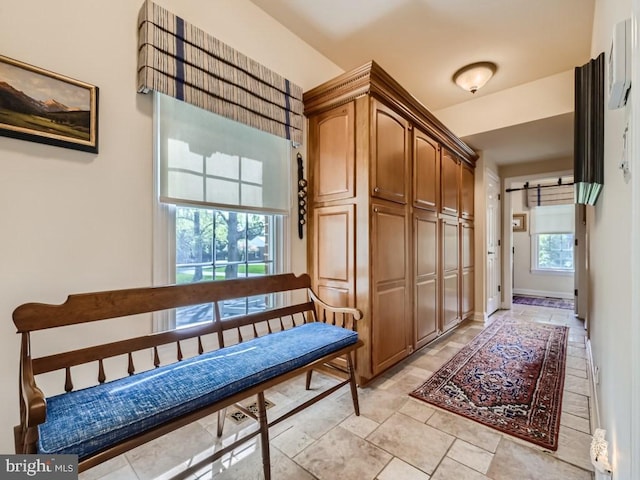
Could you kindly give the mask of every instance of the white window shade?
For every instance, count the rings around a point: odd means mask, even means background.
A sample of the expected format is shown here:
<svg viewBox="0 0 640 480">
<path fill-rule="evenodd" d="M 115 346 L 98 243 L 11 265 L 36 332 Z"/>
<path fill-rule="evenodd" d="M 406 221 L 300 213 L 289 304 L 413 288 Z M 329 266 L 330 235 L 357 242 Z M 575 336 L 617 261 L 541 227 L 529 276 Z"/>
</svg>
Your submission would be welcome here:
<svg viewBox="0 0 640 480">
<path fill-rule="evenodd" d="M 290 208 L 290 141 L 225 118 L 162 94 L 155 93 L 155 128 L 157 152 L 159 163 L 160 200 L 165 203 L 178 204 L 193 204 L 229 208 L 237 210 L 258 211 L 286 214 Z"/>
<path fill-rule="evenodd" d="M 575 219 L 574 206 L 572 203 L 571 205 L 555 205 L 534 207 L 531 212 L 531 234 L 564 233 L 574 232 Z"/>
</svg>

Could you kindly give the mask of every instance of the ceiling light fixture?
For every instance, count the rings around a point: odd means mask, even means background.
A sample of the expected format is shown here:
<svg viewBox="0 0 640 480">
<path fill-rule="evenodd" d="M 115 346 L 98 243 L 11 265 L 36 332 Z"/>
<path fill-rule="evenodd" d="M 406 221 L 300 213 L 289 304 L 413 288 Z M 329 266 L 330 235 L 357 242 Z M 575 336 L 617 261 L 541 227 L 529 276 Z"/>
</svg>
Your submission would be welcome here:
<svg viewBox="0 0 640 480">
<path fill-rule="evenodd" d="M 461 88 L 472 93 L 474 93 L 486 84 L 497 70 L 497 65 L 492 62 L 478 62 L 460 68 L 453 76 L 453 81 Z"/>
</svg>

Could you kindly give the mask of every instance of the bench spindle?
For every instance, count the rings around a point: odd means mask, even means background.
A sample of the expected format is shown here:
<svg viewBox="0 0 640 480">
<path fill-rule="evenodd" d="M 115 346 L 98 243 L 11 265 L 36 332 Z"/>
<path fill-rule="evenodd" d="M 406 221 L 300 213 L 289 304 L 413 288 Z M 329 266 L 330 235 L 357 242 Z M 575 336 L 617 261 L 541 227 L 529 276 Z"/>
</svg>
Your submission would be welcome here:
<svg viewBox="0 0 640 480">
<path fill-rule="evenodd" d="M 198 336 L 198 354 L 201 355 L 204 351 L 204 350 L 202 342 L 201 336 Z"/>
<path fill-rule="evenodd" d="M 133 360 L 133 357 L 131 352 L 129 352 L 128 355 L 128 366 L 127 371 L 130 376 L 134 374 L 135 372 L 135 368 Z"/>
<path fill-rule="evenodd" d="M 154 360 L 153 362 L 155 367 L 158 368 L 160 365 L 160 360 L 157 346 L 154 346 Z"/>
<path fill-rule="evenodd" d="M 69 392 L 73 390 L 73 383 L 72 381 L 70 367 L 66 367 L 65 370 L 65 387 L 64 387 L 66 392 Z"/>
<path fill-rule="evenodd" d="M 180 361 L 183 359 L 183 355 L 180 342 L 178 341 L 176 342 L 177 346 L 177 360 Z"/>
<path fill-rule="evenodd" d="M 98 372 L 98 380 L 100 384 L 104 383 L 106 379 L 106 376 L 104 368 L 103 359 L 98 360 L 99 367 Z"/>
</svg>

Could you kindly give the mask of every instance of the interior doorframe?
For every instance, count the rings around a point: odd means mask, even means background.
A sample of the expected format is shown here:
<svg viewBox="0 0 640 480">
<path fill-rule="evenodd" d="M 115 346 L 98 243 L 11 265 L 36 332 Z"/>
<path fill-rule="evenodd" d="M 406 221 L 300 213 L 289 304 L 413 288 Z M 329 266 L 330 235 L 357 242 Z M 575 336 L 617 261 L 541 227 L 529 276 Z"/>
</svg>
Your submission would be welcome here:
<svg viewBox="0 0 640 480">
<path fill-rule="evenodd" d="M 543 177 L 560 177 L 569 175 L 573 175 L 573 171 L 561 170 L 562 171 L 542 172 L 519 176 L 509 177 L 502 179 L 502 186 L 501 190 L 502 198 L 502 212 L 503 216 L 502 225 L 502 238 L 504 247 L 502 249 L 502 309 L 512 309 L 513 285 L 514 276 L 513 273 L 513 264 L 514 260 L 513 249 L 514 247 L 512 225 L 512 210 L 511 193 L 505 191 L 517 184 L 539 179 Z"/>
</svg>

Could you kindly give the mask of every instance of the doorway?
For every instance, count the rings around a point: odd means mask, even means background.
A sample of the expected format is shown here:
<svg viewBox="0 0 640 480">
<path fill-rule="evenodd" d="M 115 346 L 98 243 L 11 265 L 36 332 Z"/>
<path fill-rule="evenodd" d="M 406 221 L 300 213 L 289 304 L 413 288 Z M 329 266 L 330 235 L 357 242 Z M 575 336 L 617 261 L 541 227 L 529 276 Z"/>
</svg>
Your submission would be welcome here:
<svg viewBox="0 0 640 480">
<path fill-rule="evenodd" d="M 500 223 L 501 216 L 500 199 L 500 184 L 499 177 L 491 171 L 487 171 L 486 203 L 487 207 L 487 243 L 486 262 L 487 268 L 486 272 L 487 316 L 490 315 L 499 309 L 501 305 L 501 291 L 500 278 L 501 246 Z"/>
</svg>

